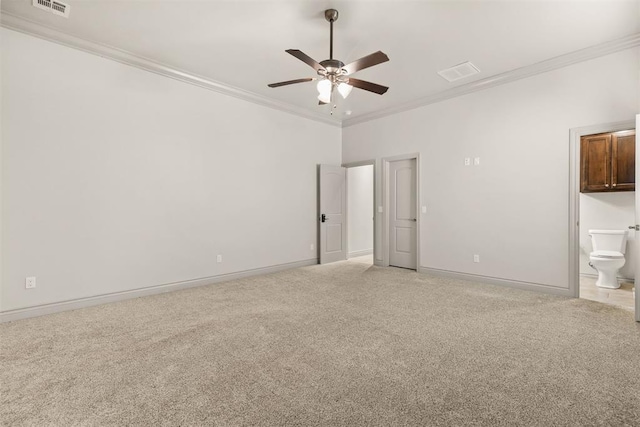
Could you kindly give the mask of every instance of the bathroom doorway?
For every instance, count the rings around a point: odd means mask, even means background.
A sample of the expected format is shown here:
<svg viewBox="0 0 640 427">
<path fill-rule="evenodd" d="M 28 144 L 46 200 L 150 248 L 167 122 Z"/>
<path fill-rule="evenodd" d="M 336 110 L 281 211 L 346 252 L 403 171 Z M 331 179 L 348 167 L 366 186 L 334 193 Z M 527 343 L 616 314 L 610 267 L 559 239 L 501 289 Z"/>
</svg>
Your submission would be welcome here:
<svg viewBox="0 0 640 427">
<path fill-rule="evenodd" d="M 572 270 L 570 283 L 574 296 L 616 306 L 633 312 L 635 308 L 635 290 L 636 260 L 640 248 L 636 245 L 635 146 L 635 122 L 627 121 L 571 130 L 571 188 L 572 202 L 570 230 L 570 240 Z"/>
<path fill-rule="evenodd" d="M 375 160 L 361 162 L 344 165 L 346 169 L 347 186 L 347 259 L 360 263 L 370 265 L 374 264 L 375 195 Z"/>
</svg>

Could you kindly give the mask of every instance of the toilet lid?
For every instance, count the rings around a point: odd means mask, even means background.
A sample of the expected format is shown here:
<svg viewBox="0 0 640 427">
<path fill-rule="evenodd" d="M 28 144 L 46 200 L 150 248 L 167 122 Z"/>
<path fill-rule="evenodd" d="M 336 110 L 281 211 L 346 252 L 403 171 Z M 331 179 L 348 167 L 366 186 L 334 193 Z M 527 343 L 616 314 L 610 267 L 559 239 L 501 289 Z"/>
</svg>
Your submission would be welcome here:
<svg viewBox="0 0 640 427">
<path fill-rule="evenodd" d="M 601 258 L 622 258 L 625 256 L 621 253 L 616 251 L 611 251 L 601 250 L 599 251 L 595 251 L 591 253 L 591 256 L 593 256 Z"/>
</svg>

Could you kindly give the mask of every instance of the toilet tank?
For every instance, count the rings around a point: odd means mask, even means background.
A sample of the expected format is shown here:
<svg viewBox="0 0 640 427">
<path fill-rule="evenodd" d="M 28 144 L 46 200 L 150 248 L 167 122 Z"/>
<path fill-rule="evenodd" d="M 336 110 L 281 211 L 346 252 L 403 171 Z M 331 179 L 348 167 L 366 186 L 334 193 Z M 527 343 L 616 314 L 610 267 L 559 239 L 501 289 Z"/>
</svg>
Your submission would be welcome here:
<svg viewBox="0 0 640 427">
<path fill-rule="evenodd" d="M 593 251 L 615 251 L 623 254 L 626 252 L 627 230 L 589 230 L 589 235 L 591 236 L 592 240 Z"/>
</svg>

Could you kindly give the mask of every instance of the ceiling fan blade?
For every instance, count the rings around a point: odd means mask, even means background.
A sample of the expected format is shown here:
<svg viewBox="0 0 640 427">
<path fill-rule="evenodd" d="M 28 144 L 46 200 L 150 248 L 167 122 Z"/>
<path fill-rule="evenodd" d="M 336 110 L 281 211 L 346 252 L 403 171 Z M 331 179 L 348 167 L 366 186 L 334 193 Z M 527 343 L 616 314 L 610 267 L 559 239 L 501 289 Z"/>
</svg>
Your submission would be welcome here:
<svg viewBox="0 0 640 427">
<path fill-rule="evenodd" d="M 325 69 L 321 64 L 301 51 L 296 49 L 287 49 L 286 52 L 304 62 L 313 68 L 317 71 L 323 70 Z"/>
<path fill-rule="evenodd" d="M 268 86 L 274 88 L 287 85 L 301 83 L 316 80 L 315 78 L 300 78 L 302 79 L 297 79 L 293 80 L 280 82 L 276 83 L 268 84 Z"/>
<path fill-rule="evenodd" d="M 357 88 L 365 90 L 381 95 L 387 92 L 389 88 L 385 86 L 380 85 L 366 81 L 361 80 L 352 78 L 349 78 L 347 82 L 348 84 Z"/>
<path fill-rule="evenodd" d="M 389 61 L 389 59 L 387 55 L 380 51 L 374 53 L 366 56 L 350 63 L 343 67 L 347 74 L 351 74 L 369 67 L 383 63 Z"/>
</svg>

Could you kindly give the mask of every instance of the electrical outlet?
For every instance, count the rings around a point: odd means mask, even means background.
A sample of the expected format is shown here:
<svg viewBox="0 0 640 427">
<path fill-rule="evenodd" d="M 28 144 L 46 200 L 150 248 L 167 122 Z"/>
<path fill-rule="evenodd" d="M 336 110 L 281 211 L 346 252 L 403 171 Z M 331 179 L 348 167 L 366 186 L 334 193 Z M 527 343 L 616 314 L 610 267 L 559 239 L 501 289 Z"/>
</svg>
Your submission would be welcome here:
<svg viewBox="0 0 640 427">
<path fill-rule="evenodd" d="M 467 157 L 465 158 L 464 159 L 464 165 L 466 166 L 470 166 L 471 162 L 471 159 Z"/>
<path fill-rule="evenodd" d="M 480 165 L 480 157 L 475 157 L 474 160 L 474 164 L 475 166 Z"/>
<path fill-rule="evenodd" d="M 310 244 L 310 250 L 313 251 L 314 249 L 314 244 L 312 244 L 314 243 Z"/>
<path fill-rule="evenodd" d="M 217 255 L 217 263 L 222 263 L 222 255 Z"/>
<path fill-rule="evenodd" d="M 478 254 L 474 254 L 473 258 L 474 262 L 475 263 L 479 263 L 480 261 L 480 256 Z"/>
<path fill-rule="evenodd" d="M 31 289 L 36 288 L 36 277 L 27 277 L 25 281 L 25 288 L 27 289 Z"/>
</svg>

